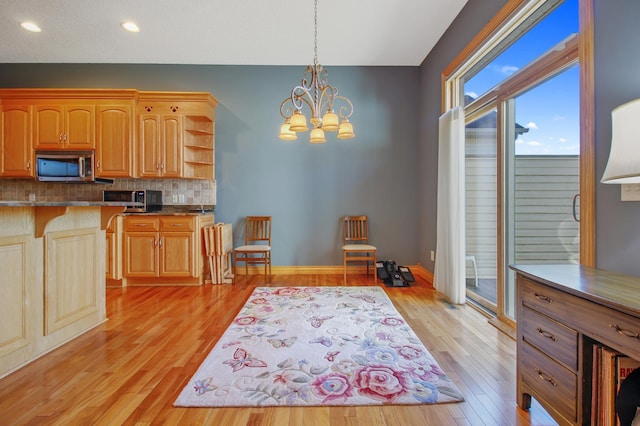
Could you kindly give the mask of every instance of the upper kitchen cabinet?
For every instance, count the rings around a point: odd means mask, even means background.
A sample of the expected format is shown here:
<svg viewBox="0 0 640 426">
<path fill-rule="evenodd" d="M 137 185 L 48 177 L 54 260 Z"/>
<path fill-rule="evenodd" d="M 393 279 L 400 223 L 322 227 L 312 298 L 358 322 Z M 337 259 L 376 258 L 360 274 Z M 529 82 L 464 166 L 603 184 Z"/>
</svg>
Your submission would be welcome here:
<svg viewBox="0 0 640 426">
<path fill-rule="evenodd" d="M 73 101 L 57 101 L 46 101 L 36 102 L 34 109 L 34 144 L 36 150 L 90 150 L 95 149 L 95 104 L 80 104 Z"/>
<path fill-rule="evenodd" d="M 217 102 L 211 94 L 199 92 L 140 92 L 138 106 L 139 122 L 138 177 L 178 177 L 192 179 L 214 179 L 214 121 L 214 112 Z"/>
<path fill-rule="evenodd" d="M 32 107 L 28 105 L 16 104 L 18 105 L 2 105 L 1 109 L 0 124 L 1 128 L 0 143 L 0 176 L 5 177 L 34 177 L 32 138 Z"/>
<path fill-rule="evenodd" d="M 96 176 L 106 178 L 133 177 L 133 153 L 134 105 L 133 100 L 127 102 L 98 105 L 96 113 Z"/>
<path fill-rule="evenodd" d="M 182 176 L 182 116 L 173 114 L 140 114 L 139 162 L 138 176 L 143 178 L 148 177 L 164 177 L 169 178 Z"/>
</svg>

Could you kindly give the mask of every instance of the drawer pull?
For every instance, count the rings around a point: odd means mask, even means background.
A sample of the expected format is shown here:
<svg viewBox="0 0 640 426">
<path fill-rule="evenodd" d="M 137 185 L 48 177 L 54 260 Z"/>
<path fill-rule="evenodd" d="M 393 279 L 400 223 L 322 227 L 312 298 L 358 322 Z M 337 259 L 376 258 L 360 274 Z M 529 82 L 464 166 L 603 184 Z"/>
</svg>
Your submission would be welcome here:
<svg viewBox="0 0 640 426">
<path fill-rule="evenodd" d="M 170 225 L 170 226 L 175 227 L 181 227 L 184 225 L 180 223 L 173 223 L 171 224 Z"/>
<path fill-rule="evenodd" d="M 557 384 L 555 380 L 553 378 L 546 375 L 539 369 L 537 368 L 535 368 L 536 373 L 537 373 L 539 378 L 548 382 L 554 386 L 557 386 Z"/>
<path fill-rule="evenodd" d="M 537 299 L 544 302 L 551 303 L 552 301 L 552 299 L 547 296 L 545 296 L 536 292 L 532 293 L 535 297 Z"/>
<path fill-rule="evenodd" d="M 148 225 L 145 223 L 137 223 L 135 224 L 134 225 L 134 226 L 139 227 L 145 227 Z"/>
<path fill-rule="evenodd" d="M 640 339 L 640 334 L 636 332 L 634 332 L 620 328 L 617 324 L 609 324 L 609 327 L 614 328 L 617 333 L 624 336 L 632 338 Z"/>
<path fill-rule="evenodd" d="M 537 330 L 540 335 L 546 338 L 550 339 L 555 342 L 559 341 L 558 340 L 553 334 L 538 327 L 536 330 Z"/>
</svg>

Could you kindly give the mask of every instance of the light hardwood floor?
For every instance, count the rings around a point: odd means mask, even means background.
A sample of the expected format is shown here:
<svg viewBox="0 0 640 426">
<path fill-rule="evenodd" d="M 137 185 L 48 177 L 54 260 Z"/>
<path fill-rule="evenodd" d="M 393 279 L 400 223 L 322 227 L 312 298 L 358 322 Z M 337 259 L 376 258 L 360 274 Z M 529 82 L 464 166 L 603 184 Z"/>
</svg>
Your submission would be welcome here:
<svg viewBox="0 0 640 426">
<path fill-rule="evenodd" d="M 107 322 L 67 344 L 0 380 L 0 424 L 129 425 L 165 424 L 176 425 L 465 425 L 549 425 L 556 424 L 536 403 L 530 412 L 518 409 L 515 400 L 515 342 L 488 323 L 486 318 L 471 307 L 449 305 L 421 277 L 411 288 L 388 288 L 366 275 L 349 275 L 349 285 L 379 285 L 385 288 L 395 305 L 445 371 L 465 395 L 465 402 L 452 404 L 374 407 L 250 408 L 174 408 L 173 402 L 256 286 L 307 286 L 342 285 L 342 275 L 258 275 L 238 278 L 235 284 L 195 287 L 143 287 L 107 290 Z"/>
</svg>

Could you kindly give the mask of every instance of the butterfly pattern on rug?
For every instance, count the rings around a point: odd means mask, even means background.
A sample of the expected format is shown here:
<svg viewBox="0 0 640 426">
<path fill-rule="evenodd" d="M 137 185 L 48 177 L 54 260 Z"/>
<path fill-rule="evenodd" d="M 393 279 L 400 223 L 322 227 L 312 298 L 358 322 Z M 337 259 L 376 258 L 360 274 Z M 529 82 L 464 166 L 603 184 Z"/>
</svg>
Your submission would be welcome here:
<svg viewBox="0 0 640 426">
<path fill-rule="evenodd" d="M 463 397 L 392 304 L 382 287 L 306 287 L 256 288 L 242 309 L 177 399 L 175 406 L 284 406 L 329 405 L 416 404 L 462 401 Z"/>
</svg>

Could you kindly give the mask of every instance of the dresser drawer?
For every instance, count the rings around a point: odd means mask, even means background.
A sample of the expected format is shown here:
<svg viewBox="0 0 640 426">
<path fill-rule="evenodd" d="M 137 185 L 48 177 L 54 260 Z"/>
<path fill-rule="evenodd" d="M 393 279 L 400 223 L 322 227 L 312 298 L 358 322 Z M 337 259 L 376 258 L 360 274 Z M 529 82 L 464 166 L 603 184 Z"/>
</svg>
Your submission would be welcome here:
<svg viewBox="0 0 640 426">
<path fill-rule="evenodd" d="M 179 231 L 193 231 L 195 219 L 191 216 L 166 216 L 160 218 L 160 230 L 164 232 Z"/>
<path fill-rule="evenodd" d="M 582 300 L 576 306 L 578 314 L 584 319 L 583 322 L 584 333 L 605 344 L 613 348 L 637 359 L 640 359 L 640 319 L 605 307 L 593 302 Z"/>
<path fill-rule="evenodd" d="M 528 306 L 564 324 L 570 324 L 575 316 L 571 310 L 571 306 L 575 302 L 577 298 L 548 286 L 530 280 L 523 277 L 518 281 L 519 287 L 520 299 L 525 306 Z"/>
<path fill-rule="evenodd" d="M 521 327 L 523 340 L 533 345 L 551 357 L 563 364 L 574 372 L 578 371 L 578 332 L 557 322 L 547 316 L 525 306 L 522 311 L 522 315 L 517 327 Z"/>
<path fill-rule="evenodd" d="M 553 407 L 565 417 L 573 422 L 577 421 L 577 394 L 578 384 L 577 375 L 557 363 L 524 341 L 521 345 L 520 359 L 518 360 L 520 379 L 533 390 L 533 395 L 544 405 Z"/>
<path fill-rule="evenodd" d="M 157 217 L 140 215 L 141 216 L 126 216 L 124 220 L 124 227 L 126 231 L 133 232 L 143 232 L 148 231 L 153 232 L 159 230 L 159 220 Z"/>
</svg>

